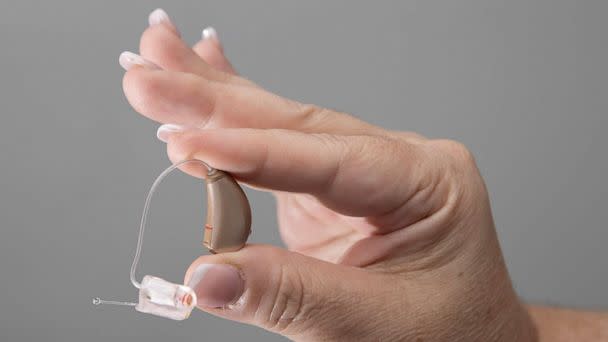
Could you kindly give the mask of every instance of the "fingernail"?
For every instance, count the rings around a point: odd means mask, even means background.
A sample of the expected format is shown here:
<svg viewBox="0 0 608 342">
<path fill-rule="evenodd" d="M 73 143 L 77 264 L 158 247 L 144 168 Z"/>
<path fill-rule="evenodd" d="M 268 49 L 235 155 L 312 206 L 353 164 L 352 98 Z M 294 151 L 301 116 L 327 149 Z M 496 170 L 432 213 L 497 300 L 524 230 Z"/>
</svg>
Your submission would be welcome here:
<svg viewBox="0 0 608 342">
<path fill-rule="evenodd" d="M 244 282 L 237 268 L 230 265 L 220 264 L 201 264 L 195 269 L 189 282 L 188 286 L 193 289 L 197 296 L 197 305 L 202 307 L 213 308 L 225 307 L 227 305 L 235 303 L 242 294 L 244 287 Z"/>
<path fill-rule="evenodd" d="M 119 63 L 125 70 L 129 70 L 134 66 L 140 66 L 153 69 L 161 69 L 157 65 L 153 63 L 134 53 L 127 51 L 120 53 L 119 59 Z"/>
<path fill-rule="evenodd" d="M 167 23 L 172 25 L 172 23 L 168 15 L 163 9 L 159 8 L 158 8 L 153 11 L 150 14 L 148 18 L 149 25 L 152 26 L 157 25 L 163 23 Z"/>
<path fill-rule="evenodd" d="M 178 125 L 172 124 L 163 124 L 158 128 L 157 133 L 157 138 L 162 141 L 166 143 L 171 133 L 174 133 L 183 131 L 183 127 Z"/>
<path fill-rule="evenodd" d="M 217 41 L 219 41 L 219 38 L 216 30 L 212 27 L 206 27 L 202 32 L 202 39 L 204 40 L 209 39 L 213 39 Z"/>
<path fill-rule="evenodd" d="M 178 36 L 182 36 L 177 28 L 173 23 L 168 15 L 163 9 L 159 8 L 151 12 L 148 18 L 149 26 L 152 26 L 161 24 L 165 24 L 171 28 Z"/>
</svg>

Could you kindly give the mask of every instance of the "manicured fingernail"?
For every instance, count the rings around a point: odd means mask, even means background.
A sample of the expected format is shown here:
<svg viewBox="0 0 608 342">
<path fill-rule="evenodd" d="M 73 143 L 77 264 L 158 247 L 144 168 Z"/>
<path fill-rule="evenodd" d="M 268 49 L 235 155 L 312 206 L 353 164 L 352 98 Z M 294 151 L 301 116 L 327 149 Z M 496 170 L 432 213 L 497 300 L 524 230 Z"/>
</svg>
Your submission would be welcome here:
<svg viewBox="0 0 608 342">
<path fill-rule="evenodd" d="M 164 24 L 171 28 L 179 37 L 180 33 L 176 26 L 173 23 L 168 15 L 163 9 L 159 8 L 151 12 L 148 18 L 149 26 L 159 25 L 160 24 Z"/>
<path fill-rule="evenodd" d="M 197 296 L 197 305 L 201 307 L 214 308 L 224 307 L 237 301 L 244 289 L 244 282 L 237 268 L 230 265 L 220 264 L 201 264 L 194 271 L 188 284 L 195 292 Z"/>
<path fill-rule="evenodd" d="M 204 40 L 209 39 L 213 39 L 217 41 L 219 41 L 219 38 L 216 30 L 212 27 L 206 27 L 202 32 L 202 39 Z"/>
<path fill-rule="evenodd" d="M 151 12 L 148 18 L 149 25 L 152 26 L 157 25 L 163 23 L 171 24 L 172 25 L 171 21 L 168 15 L 163 9 L 159 8 Z"/>
<path fill-rule="evenodd" d="M 139 66 L 148 68 L 153 69 L 161 69 L 157 65 L 132 52 L 125 51 L 120 54 L 119 59 L 119 64 L 126 70 L 128 70 L 135 66 Z"/>
<path fill-rule="evenodd" d="M 166 143 L 168 140 L 169 136 L 173 133 L 175 133 L 183 131 L 183 127 L 178 125 L 172 124 L 163 124 L 158 128 L 157 133 L 157 138 L 162 141 Z"/>
</svg>

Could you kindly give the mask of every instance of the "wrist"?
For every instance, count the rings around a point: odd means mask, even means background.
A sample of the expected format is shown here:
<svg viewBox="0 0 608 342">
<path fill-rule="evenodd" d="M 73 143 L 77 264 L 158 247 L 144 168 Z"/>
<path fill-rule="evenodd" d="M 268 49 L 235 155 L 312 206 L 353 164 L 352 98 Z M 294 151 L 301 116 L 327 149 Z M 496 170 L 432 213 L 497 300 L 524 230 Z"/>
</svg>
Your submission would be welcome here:
<svg viewBox="0 0 608 342">
<path fill-rule="evenodd" d="M 506 335 L 501 341 L 535 342 L 539 341 L 536 325 L 524 304 L 517 298 L 517 303 L 511 317 L 513 330 L 511 334 L 506 330 Z"/>
<path fill-rule="evenodd" d="M 535 323 L 526 306 L 517 295 L 514 290 L 509 279 L 503 291 L 503 300 L 496 303 L 497 309 L 500 313 L 496 318 L 494 327 L 494 331 L 490 330 L 486 341 L 501 341 L 510 342 L 514 341 L 521 342 L 538 342 L 538 336 Z"/>
<path fill-rule="evenodd" d="M 493 248 L 492 243 L 486 243 L 484 248 L 490 248 L 490 251 L 484 251 L 472 259 L 482 262 L 474 267 L 478 272 L 473 287 L 469 290 L 476 294 L 476 298 L 465 305 L 477 305 L 476 314 L 477 325 L 479 333 L 472 340 L 486 341 L 533 342 L 538 341 L 535 323 L 530 314 L 525 304 L 521 301 L 513 287 L 511 280 L 499 248 Z M 491 255 L 495 258 L 487 257 Z"/>
<path fill-rule="evenodd" d="M 482 331 L 475 340 L 509 342 L 538 342 L 538 340 L 535 323 L 524 304 L 514 295 L 513 298 L 496 304 L 494 309 L 492 305 L 486 308 L 487 317 L 489 317 L 489 321 L 479 323 L 479 326 Z M 493 310 L 498 313 L 491 319 Z"/>
<path fill-rule="evenodd" d="M 564 342 L 569 341 L 603 341 L 608 340 L 608 313 L 588 311 L 532 305 L 527 305 L 527 310 L 536 327 L 538 337 L 538 341 Z"/>
</svg>

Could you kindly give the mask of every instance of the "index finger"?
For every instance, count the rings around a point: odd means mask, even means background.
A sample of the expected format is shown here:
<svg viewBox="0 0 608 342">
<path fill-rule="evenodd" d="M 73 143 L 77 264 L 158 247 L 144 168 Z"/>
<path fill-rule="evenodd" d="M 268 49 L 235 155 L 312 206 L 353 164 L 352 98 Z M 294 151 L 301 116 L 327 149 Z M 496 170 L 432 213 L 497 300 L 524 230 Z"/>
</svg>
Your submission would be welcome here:
<svg viewBox="0 0 608 342">
<path fill-rule="evenodd" d="M 425 152 L 416 145 L 383 137 L 365 136 L 341 136 L 325 134 L 308 134 L 287 130 L 227 129 L 194 130 L 188 129 L 181 132 L 171 132 L 168 137 L 168 155 L 173 162 L 194 158 L 202 160 L 214 167 L 231 173 L 240 181 L 259 187 L 281 191 L 312 194 L 329 208 L 343 214 L 355 216 L 374 216 L 383 214 L 402 205 L 429 183 L 433 176 L 435 168 L 429 168 Z M 199 176 L 200 169 L 184 166 L 183 171 Z"/>
</svg>

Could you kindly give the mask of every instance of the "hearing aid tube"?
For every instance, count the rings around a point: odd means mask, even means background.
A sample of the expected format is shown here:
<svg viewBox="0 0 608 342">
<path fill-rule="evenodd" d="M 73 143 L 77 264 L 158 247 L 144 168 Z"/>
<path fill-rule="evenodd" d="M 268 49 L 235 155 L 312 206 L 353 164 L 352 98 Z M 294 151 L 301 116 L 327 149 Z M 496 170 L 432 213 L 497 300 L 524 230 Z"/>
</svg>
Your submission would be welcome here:
<svg viewBox="0 0 608 342">
<path fill-rule="evenodd" d="M 93 305 L 108 304 L 126 306 L 134 306 L 137 311 L 177 320 L 187 319 L 197 302 L 196 293 L 188 286 L 169 282 L 161 278 L 149 275 L 145 275 L 141 283 L 136 279 L 136 273 L 141 255 L 144 235 L 152 197 L 162 180 L 171 172 L 184 164 L 194 162 L 204 165 L 208 172 L 206 177 L 207 189 L 207 223 L 205 227 L 203 244 L 213 253 L 219 253 L 235 251 L 240 249 L 245 245 L 251 230 L 251 211 L 249 203 L 243 190 L 230 174 L 213 168 L 203 161 L 195 159 L 190 159 L 173 164 L 161 173 L 153 183 L 146 198 L 141 219 L 136 249 L 130 272 L 131 283 L 139 290 L 139 303 L 102 300 L 98 298 L 93 299 Z"/>
</svg>

